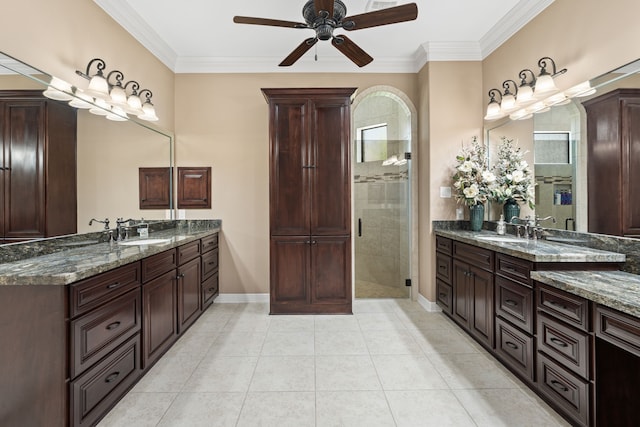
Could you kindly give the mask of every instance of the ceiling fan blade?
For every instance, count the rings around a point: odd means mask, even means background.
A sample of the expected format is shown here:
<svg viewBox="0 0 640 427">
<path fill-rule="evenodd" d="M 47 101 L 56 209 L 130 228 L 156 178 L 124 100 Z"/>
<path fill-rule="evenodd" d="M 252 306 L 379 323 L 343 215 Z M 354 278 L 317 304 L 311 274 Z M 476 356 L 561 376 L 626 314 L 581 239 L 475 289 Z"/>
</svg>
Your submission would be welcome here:
<svg viewBox="0 0 640 427">
<path fill-rule="evenodd" d="M 418 12 L 417 5 L 414 3 L 398 6 L 346 17 L 342 21 L 342 25 L 344 29 L 350 31 L 396 23 L 414 20 L 417 18 Z"/>
<path fill-rule="evenodd" d="M 314 5 L 316 13 L 316 14 L 320 15 L 321 10 L 322 11 L 326 11 L 328 13 L 327 17 L 333 17 L 334 9 L 334 0 L 314 0 Z"/>
<path fill-rule="evenodd" d="M 295 28 L 308 28 L 307 24 L 303 23 L 288 21 L 271 19 L 251 17 L 239 16 L 234 16 L 233 21 L 235 23 L 246 24 L 261 25 L 282 27 Z"/>
<path fill-rule="evenodd" d="M 362 67 L 370 63 L 374 59 L 369 55 L 356 44 L 344 35 L 340 35 L 333 38 L 332 43 L 337 49 L 351 60 L 360 67 Z"/>
<path fill-rule="evenodd" d="M 311 47 L 317 43 L 318 39 L 314 37 L 315 38 L 309 38 L 305 40 L 292 52 L 278 65 L 280 66 L 291 66 L 307 52 Z"/>
</svg>

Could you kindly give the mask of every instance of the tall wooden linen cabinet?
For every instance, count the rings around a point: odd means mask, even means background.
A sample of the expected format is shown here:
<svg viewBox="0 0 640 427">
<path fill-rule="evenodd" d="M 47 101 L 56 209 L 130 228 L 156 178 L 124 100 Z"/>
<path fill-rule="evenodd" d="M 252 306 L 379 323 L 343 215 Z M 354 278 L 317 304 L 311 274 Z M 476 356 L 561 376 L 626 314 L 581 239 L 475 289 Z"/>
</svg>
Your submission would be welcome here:
<svg viewBox="0 0 640 427">
<path fill-rule="evenodd" d="M 314 314 L 331 313 L 352 314 L 351 261 L 350 121 L 350 104 L 355 88 L 288 88 L 284 89 L 261 89 L 269 105 L 270 142 L 270 314 Z"/>
</svg>

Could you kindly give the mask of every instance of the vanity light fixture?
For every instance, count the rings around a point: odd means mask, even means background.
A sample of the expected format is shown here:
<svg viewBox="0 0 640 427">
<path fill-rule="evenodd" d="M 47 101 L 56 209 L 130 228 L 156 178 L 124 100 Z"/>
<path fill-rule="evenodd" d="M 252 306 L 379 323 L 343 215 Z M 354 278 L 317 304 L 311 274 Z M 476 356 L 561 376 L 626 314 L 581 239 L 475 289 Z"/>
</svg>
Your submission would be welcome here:
<svg viewBox="0 0 640 427">
<path fill-rule="evenodd" d="M 72 85 L 56 77 L 52 77 L 51 81 L 46 89 L 43 93 L 43 95 L 51 99 L 62 101 L 69 101 L 73 99 L 72 92 Z"/>
<path fill-rule="evenodd" d="M 81 108 L 86 108 L 84 101 L 95 104 L 88 110 L 92 113 L 106 116 L 111 120 L 127 120 L 130 114 L 137 116 L 140 120 L 153 121 L 159 121 L 154 106 L 151 102 L 152 93 L 147 88 L 139 92 L 140 86 L 138 82 L 131 80 L 124 84 L 124 74 L 116 69 L 108 73 L 106 79 L 104 76 L 106 65 L 102 59 L 96 58 L 90 61 L 84 73 L 77 70 L 76 74 L 90 81 L 88 88 L 84 92 L 76 88 L 75 93 L 82 100 L 73 99 L 69 104 Z M 95 63 L 96 73 L 91 75 L 91 70 Z M 145 96 L 145 102 L 141 99 L 143 92 Z M 132 93 L 127 94 L 129 88 Z"/>
<path fill-rule="evenodd" d="M 558 89 L 554 81 L 554 77 L 563 74 L 568 70 L 565 68 L 557 72 L 556 63 L 549 57 L 542 57 L 538 62 L 538 66 L 541 68 L 540 73 L 537 78 L 534 91 L 536 95 L 544 93 L 548 93 L 553 91 L 557 91 Z M 552 67 L 552 73 L 547 72 L 548 61 Z"/>
<path fill-rule="evenodd" d="M 488 91 L 490 99 L 487 109 L 486 116 L 483 118 L 486 120 L 494 120 L 500 118 L 504 116 L 503 112 L 501 110 L 501 106 L 496 97 L 498 95 L 500 96 L 500 100 L 502 100 L 502 94 L 499 90 L 494 88 Z"/>
</svg>

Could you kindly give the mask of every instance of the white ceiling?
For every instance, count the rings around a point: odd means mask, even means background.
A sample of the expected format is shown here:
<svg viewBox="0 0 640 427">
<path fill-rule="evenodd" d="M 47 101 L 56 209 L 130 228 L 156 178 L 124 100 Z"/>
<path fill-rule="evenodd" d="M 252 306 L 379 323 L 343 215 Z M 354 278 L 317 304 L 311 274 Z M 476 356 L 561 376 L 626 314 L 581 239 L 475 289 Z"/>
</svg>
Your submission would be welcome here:
<svg viewBox="0 0 640 427">
<path fill-rule="evenodd" d="M 349 32 L 349 37 L 374 58 L 374 62 L 360 69 L 327 42 L 320 42 L 291 67 L 277 67 L 279 63 L 306 38 L 314 36 L 313 30 L 238 24 L 232 22 L 233 16 L 237 15 L 303 22 L 302 9 L 307 0 L 173 0 L 93 0 L 175 73 L 258 72 L 416 72 L 428 61 L 449 60 L 481 60 L 555 0 L 415 0 L 418 6 L 418 20 Z M 370 0 L 343 0 L 347 8 L 347 16 L 364 13 Z M 410 0 L 398 0 L 398 4 L 410 3 Z M 318 60 L 314 61 L 317 46 Z M 344 30 L 336 30 L 339 35 Z"/>
</svg>

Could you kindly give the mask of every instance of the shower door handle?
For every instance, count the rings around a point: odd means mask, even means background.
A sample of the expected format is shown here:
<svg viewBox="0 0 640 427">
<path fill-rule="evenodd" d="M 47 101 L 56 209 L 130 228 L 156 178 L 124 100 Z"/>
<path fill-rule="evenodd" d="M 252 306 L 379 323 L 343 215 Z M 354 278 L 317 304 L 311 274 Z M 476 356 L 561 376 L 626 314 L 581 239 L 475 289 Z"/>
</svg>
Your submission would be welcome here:
<svg viewBox="0 0 640 427">
<path fill-rule="evenodd" d="M 362 220 L 360 217 L 358 220 L 358 236 L 361 237 L 362 235 Z"/>
</svg>

